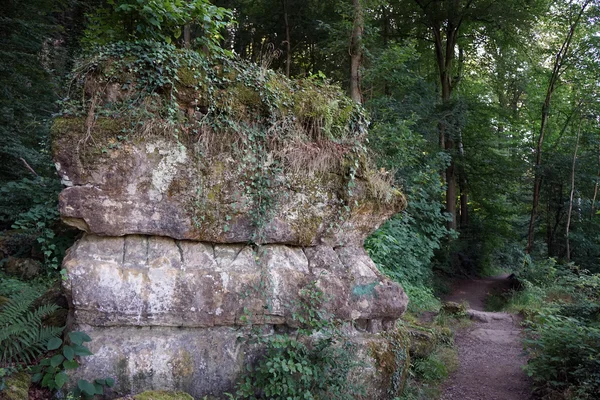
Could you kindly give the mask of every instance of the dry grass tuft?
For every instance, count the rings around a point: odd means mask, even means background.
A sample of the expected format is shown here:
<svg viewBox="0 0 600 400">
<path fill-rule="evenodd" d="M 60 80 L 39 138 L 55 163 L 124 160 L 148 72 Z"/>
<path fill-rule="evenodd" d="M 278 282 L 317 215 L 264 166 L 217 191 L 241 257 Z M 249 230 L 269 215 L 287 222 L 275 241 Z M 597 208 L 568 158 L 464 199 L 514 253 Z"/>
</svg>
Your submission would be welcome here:
<svg viewBox="0 0 600 400">
<path fill-rule="evenodd" d="M 329 141 L 323 140 L 324 141 L 306 142 L 295 141 L 289 144 L 281 153 L 286 166 L 295 173 L 320 174 L 333 171 L 341 171 L 344 157 L 350 151 L 349 147 Z"/>
</svg>

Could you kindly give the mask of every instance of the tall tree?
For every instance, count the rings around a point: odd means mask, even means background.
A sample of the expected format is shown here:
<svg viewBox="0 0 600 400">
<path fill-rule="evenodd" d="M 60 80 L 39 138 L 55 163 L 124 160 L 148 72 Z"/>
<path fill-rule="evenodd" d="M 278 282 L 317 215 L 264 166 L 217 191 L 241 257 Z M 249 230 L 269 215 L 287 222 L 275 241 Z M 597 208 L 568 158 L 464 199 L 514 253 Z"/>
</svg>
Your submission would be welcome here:
<svg viewBox="0 0 600 400">
<path fill-rule="evenodd" d="M 360 72 L 363 50 L 364 16 L 363 7 L 360 0 L 352 0 L 352 4 L 354 13 L 353 26 L 350 45 L 350 96 L 356 103 L 362 103 L 361 79 Z"/>
<path fill-rule="evenodd" d="M 467 54 L 461 50 L 460 42 L 467 42 L 495 30 L 515 31 L 513 26 L 521 26 L 523 30 L 527 29 L 533 17 L 531 3 L 523 0 L 513 0 L 508 5 L 506 1 L 494 0 L 400 0 L 395 5 L 395 11 L 399 19 L 396 24 L 410 27 L 407 34 L 431 44 L 434 56 L 434 61 L 437 71 L 441 107 L 446 118 L 441 117 L 438 127 L 439 144 L 451 157 L 451 161 L 444 172 L 446 184 L 446 210 L 451 217 L 448 228 L 457 229 L 457 200 L 460 193 L 462 223 L 466 224 L 468 220 L 468 180 L 463 169 L 457 167 L 456 160 L 465 156 L 465 149 L 462 143 L 462 137 L 453 104 L 455 90 L 462 77 L 462 67 L 466 60 Z"/>
<path fill-rule="evenodd" d="M 574 13 L 574 17 L 569 19 L 569 24 L 563 40 L 559 48 L 554 57 L 552 69 L 548 83 L 545 97 L 541 111 L 541 120 L 535 153 L 533 197 L 528 232 L 528 237 L 526 251 L 528 254 L 532 251 L 534 240 L 535 223 L 538 211 L 542 178 L 541 170 L 543 145 L 546 134 L 552 99 L 554 93 L 559 82 L 559 78 L 567 65 L 569 55 L 572 42 L 576 31 L 587 8 L 590 4 L 592 0 L 585 0 L 581 3 L 571 2 L 568 4 L 576 9 L 574 11 L 570 6 L 567 13 Z"/>
</svg>

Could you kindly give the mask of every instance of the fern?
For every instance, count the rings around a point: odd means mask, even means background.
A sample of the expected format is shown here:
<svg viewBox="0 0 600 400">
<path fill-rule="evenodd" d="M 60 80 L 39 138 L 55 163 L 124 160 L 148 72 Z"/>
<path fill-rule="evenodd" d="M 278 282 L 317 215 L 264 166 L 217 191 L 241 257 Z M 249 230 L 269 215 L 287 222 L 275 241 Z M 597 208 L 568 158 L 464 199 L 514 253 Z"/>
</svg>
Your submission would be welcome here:
<svg viewBox="0 0 600 400">
<path fill-rule="evenodd" d="M 0 310 L 0 367 L 21 363 L 29 364 L 46 350 L 48 340 L 61 334 L 64 328 L 43 326 L 43 319 L 59 309 L 58 305 L 52 304 L 42 305 L 32 310 L 32 304 L 40 294 L 31 287 L 13 295 L 10 299 Z"/>
</svg>

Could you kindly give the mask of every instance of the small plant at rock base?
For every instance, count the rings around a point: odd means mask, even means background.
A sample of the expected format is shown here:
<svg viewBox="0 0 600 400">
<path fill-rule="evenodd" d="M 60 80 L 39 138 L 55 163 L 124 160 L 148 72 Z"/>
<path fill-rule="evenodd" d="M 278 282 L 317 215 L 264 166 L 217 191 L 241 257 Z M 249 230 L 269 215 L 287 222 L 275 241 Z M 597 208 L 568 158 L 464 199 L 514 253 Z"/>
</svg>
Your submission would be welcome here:
<svg viewBox="0 0 600 400">
<path fill-rule="evenodd" d="M 323 294 L 313 282 L 301 291 L 302 301 L 295 308 L 294 318 L 302 325 L 296 336 L 279 334 L 266 338 L 258 337 L 257 342 L 265 347 L 265 354 L 253 365 L 248 367 L 248 372 L 238 385 L 235 395 L 228 394 L 230 399 L 323 399 L 327 398 L 351 400 L 364 393 L 362 387 L 348 382 L 352 370 L 362 365 L 352 357 L 355 353 L 354 345 L 337 329 L 337 323 L 320 310 Z"/>
<path fill-rule="evenodd" d="M 83 344 L 92 340 L 85 332 L 69 332 L 70 345 L 59 338 L 54 338 L 47 342 L 47 351 L 58 351 L 51 357 L 43 359 L 40 363 L 30 370 L 34 373 L 32 381 L 44 387 L 54 391 L 62 389 L 69 379 L 68 375 L 66 371 L 75 369 L 79 367 L 79 363 L 75 357 L 89 356 L 92 355 L 91 351 Z M 104 394 L 104 387 L 112 387 L 115 379 L 109 378 L 97 379 L 92 382 L 83 379 L 79 379 L 73 393 L 76 398 L 82 397 L 87 399 L 95 396 Z"/>
</svg>

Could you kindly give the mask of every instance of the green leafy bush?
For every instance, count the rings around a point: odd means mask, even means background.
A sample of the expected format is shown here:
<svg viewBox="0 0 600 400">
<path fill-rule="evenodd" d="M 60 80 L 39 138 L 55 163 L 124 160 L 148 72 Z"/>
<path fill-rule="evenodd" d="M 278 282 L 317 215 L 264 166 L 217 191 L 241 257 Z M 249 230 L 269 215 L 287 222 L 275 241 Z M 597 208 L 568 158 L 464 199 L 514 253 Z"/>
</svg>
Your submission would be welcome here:
<svg viewBox="0 0 600 400">
<path fill-rule="evenodd" d="M 235 396 L 229 395 L 233 399 L 291 399 L 295 400 L 308 399 L 354 399 L 362 392 L 362 388 L 353 384 L 349 379 L 351 372 L 361 364 L 354 357 L 354 346 L 339 330 L 336 322 L 326 315 L 319 307 L 324 299 L 323 294 L 313 282 L 301 291 L 303 301 L 291 307 L 295 310 L 294 317 L 302 326 L 295 335 L 278 334 L 265 338 L 258 336 L 257 342 L 265 348 L 264 355 L 253 365 L 248 366 L 248 372 L 238 385 Z"/>
<path fill-rule="evenodd" d="M 600 390 L 600 327 L 598 323 L 589 325 L 583 324 L 581 320 L 574 318 L 550 314 L 539 314 L 528 328 L 529 338 L 525 341 L 525 345 L 530 355 L 530 360 L 525 369 L 529 376 L 533 378 L 541 390 L 548 392 L 556 392 L 564 394 L 572 393 L 570 398 L 579 399 L 595 399 Z"/>
<path fill-rule="evenodd" d="M 525 369 L 535 382 L 537 390 L 543 395 L 553 396 L 557 398 L 585 400 L 596 399 L 600 389 L 600 274 L 592 274 L 571 264 L 560 264 L 552 259 L 536 261 L 526 258 L 516 275 L 524 288 L 511 296 L 506 307 L 512 310 L 519 311 L 526 315 L 527 336 L 524 342 L 525 348 L 529 355 L 529 361 Z"/>
<path fill-rule="evenodd" d="M 47 388 L 53 391 L 61 390 L 68 381 L 69 377 L 66 371 L 78 368 L 79 364 L 76 357 L 87 356 L 92 355 L 91 351 L 83 344 L 92 340 L 85 332 L 74 331 L 69 333 L 70 344 L 65 344 L 61 338 L 53 338 L 48 341 L 46 350 L 49 352 L 56 352 L 52 356 L 44 359 L 37 365 L 30 369 L 33 373 L 32 381 L 38 383 L 43 387 Z M 93 383 L 83 379 L 79 379 L 73 393 L 76 398 L 82 397 L 87 398 L 91 398 L 96 395 L 104 395 L 104 387 L 110 387 L 114 386 L 114 378 L 106 378 L 104 379 L 96 379 Z"/>
<path fill-rule="evenodd" d="M 390 172 L 408 197 L 408 208 L 387 222 L 364 242 L 366 249 L 381 271 L 403 286 L 409 297 L 409 310 L 414 311 L 435 309 L 440 306 L 432 287 L 432 259 L 446 237 L 455 235 L 446 228 L 448 218 L 443 211 L 442 198 L 443 184 L 440 180 L 439 171 L 445 169 L 449 161 L 448 155 L 428 143 L 426 135 L 433 127 L 423 121 L 432 112 L 434 101 L 429 98 L 431 92 L 411 71 L 410 64 L 415 52 L 408 47 L 394 47 L 394 51 L 383 53 L 380 61 L 367 75 L 367 79 L 373 79 L 373 85 L 389 85 L 392 94 L 366 104 L 372 111 L 374 121 L 369 132 L 369 146 L 376 155 L 378 166 Z"/>
<path fill-rule="evenodd" d="M 45 267 L 51 272 L 58 270 L 67 248 L 73 243 L 75 233 L 61 224 L 58 209 L 58 195 L 61 189 L 60 181 L 55 177 L 50 178 L 38 177 L 34 179 L 24 179 L 17 181 L 12 181 L 0 186 L 0 221 L 10 222 L 13 229 L 28 237 L 34 237 L 36 245 L 43 254 Z"/>
<path fill-rule="evenodd" d="M 93 44 L 105 44 L 123 40 L 154 40 L 160 42 L 172 43 L 181 37 L 184 25 L 192 24 L 203 30 L 199 45 L 215 51 L 223 51 L 218 44 L 221 37 L 221 30 L 227 26 L 227 20 L 232 19 L 232 12 L 226 9 L 212 5 L 208 0 L 195 0 L 191 1 L 177 0 L 109 0 L 107 6 L 97 9 L 95 13 L 89 16 L 89 23 L 85 33 L 84 43 Z"/>
<path fill-rule="evenodd" d="M 392 279 L 402 284 L 410 300 L 409 307 L 411 311 L 426 310 L 439 308 L 440 304 L 434 293 L 432 285 L 433 275 L 431 262 L 434 256 L 434 252 L 440 247 L 441 242 L 448 232 L 444 225 L 445 219 L 440 210 L 434 206 L 423 204 L 418 200 L 411 203 L 407 212 L 397 215 L 387 222 L 377 231 L 367 239 L 365 246 L 369 254 L 380 270 Z"/>
</svg>

